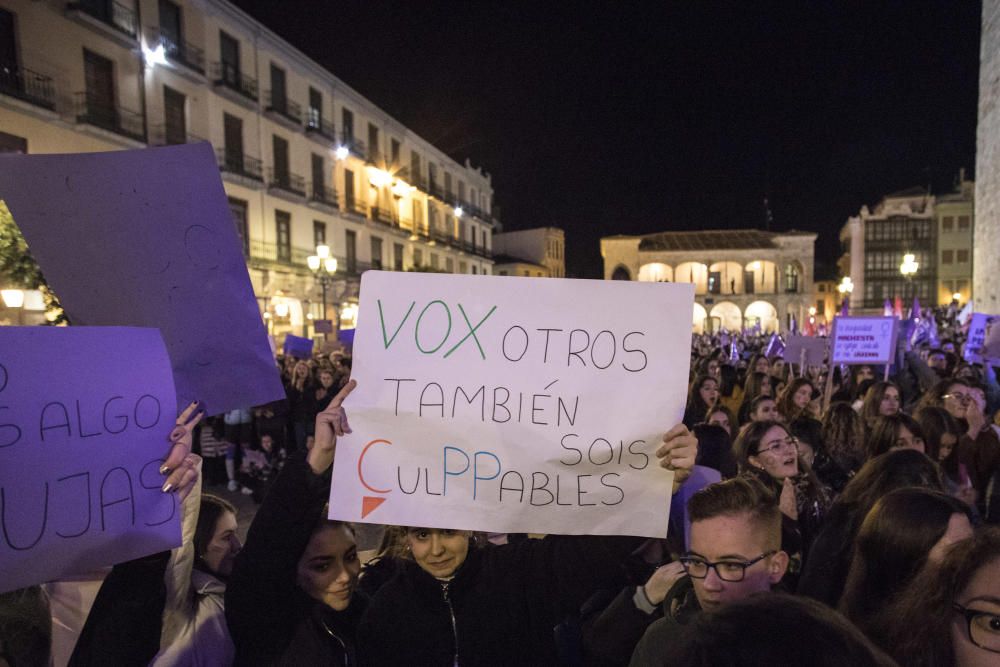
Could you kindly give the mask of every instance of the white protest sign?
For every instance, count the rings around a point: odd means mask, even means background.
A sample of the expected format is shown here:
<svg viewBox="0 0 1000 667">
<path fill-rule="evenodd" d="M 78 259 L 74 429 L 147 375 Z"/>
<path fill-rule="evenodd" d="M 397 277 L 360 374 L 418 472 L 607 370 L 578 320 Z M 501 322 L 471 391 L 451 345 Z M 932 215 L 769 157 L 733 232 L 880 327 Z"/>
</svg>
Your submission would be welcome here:
<svg viewBox="0 0 1000 667">
<path fill-rule="evenodd" d="M 666 536 L 673 475 L 658 466 L 655 454 L 665 431 L 680 421 L 684 409 L 689 362 L 692 285 L 678 284 L 492 277 L 368 271 L 363 276 L 352 376 L 359 383 L 345 405 L 353 432 L 338 441 L 330 498 L 330 518 L 401 525 L 507 532 Z"/>
<path fill-rule="evenodd" d="M 831 363 L 861 364 L 882 363 L 890 363 L 894 361 L 897 330 L 897 320 L 893 317 L 850 317 L 838 316 L 834 320 L 831 342 Z"/>
<path fill-rule="evenodd" d="M 170 549 L 180 544 L 180 515 L 176 495 L 161 493 L 164 477 L 157 472 L 169 448 L 168 436 L 176 421 L 176 397 L 169 359 L 160 333 L 157 329 L 77 327 L 0 327 L 0 593 Z"/>
<path fill-rule="evenodd" d="M 972 313 L 969 324 L 968 334 L 965 345 L 963 349 L 963 356 L 966 361 L 973 363 L 981 363 L 983 359 L 982 353 L 986 338 L 987 326 L 992 316 L 984 313 Z"/>
</svg>

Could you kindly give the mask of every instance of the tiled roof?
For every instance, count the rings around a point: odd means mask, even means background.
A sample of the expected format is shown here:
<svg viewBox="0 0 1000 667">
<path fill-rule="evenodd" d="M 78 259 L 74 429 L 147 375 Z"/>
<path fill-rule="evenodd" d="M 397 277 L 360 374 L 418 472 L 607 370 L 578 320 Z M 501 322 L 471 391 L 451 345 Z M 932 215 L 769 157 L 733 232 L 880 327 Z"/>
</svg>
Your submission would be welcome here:
<svg viewBox="0 0 1000 667">
<path fill-rule="evenodd" d="M 664 232 L 643 236 L 639 246 L 639 251 L 676 251 L 709 250 L 768 249 L 774 249 L 778 247 L 774 240 L 778 236 L 813 235 L 815 233 L 792 231 L 779 233 L 756 230 L 704 230 L 698 231 Z"/>
</svg>

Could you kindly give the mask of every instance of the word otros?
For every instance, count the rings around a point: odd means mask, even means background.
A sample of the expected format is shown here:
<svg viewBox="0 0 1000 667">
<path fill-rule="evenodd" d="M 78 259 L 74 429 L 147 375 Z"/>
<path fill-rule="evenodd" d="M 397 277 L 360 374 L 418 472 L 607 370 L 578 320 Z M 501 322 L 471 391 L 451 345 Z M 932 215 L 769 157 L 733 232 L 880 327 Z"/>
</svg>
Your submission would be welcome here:
<svg viewBox="0 0 1000 667">
<path fill-rule="evenodd" d="M 619 441 L 615 444 L 604 438 L 596 438 L 588 444 L 580 444 L 577 434 L 568 434 L 562 438 L 563 458 L 554 466 L 550 464 L 547 470 L 521 470 L 505 467 L 497 453 L 486 451 L 470 451 L 451 445 L 442 445 L 437 465 L 405 467 L 391 463 L 391 454 L 384 449 L 393 444 L 386 439 L 376 439 L 365 444 L 358 458 L 357 471 L 359 482 L 371 493 L 389 494 L 397 490 L 405 495 L 445 498 L 504 504 L 528 504 L 534 506 L 614 506 L 624 502 L 625 492 L 621 481 L 623 474 L 631 470 L 641 470 L 649 465 L 649 456 L 641 451 L 646 445 L 645 440 Z M 576 472 L 582 468 L 595 471 L 591 473 Z M 387 482 L 386 477 L 396 478 Z"/>
</svg>

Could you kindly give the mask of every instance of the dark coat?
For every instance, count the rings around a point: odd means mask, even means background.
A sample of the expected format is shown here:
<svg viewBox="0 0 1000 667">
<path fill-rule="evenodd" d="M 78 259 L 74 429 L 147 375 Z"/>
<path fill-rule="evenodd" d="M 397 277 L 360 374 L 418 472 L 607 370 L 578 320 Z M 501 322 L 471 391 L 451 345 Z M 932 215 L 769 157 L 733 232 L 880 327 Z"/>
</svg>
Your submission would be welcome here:
<svg viewBox="0 0 1000 667">
<path fill-rule="evenodd" d="M 486 665 L 557 665 L 553 628 L 565 617 L 578 611 L 584 600 L 597 588 L 622 586 L 626 580 L 624 561 L 643 540 L 639 538 L 550 536 L 544 539 L 470 550 L 465 562 L 450 581 L 437 580 L 412 561 L 404 561 L 398 574 L 381 588 L 371 604 L 360 628 L 359 645 L 365 664 L 375 666 L 420 665 L 426 667 L 452 667 L 457 663 L 463 667 Z"/>
<path fill-rule="evenodd" d="M 662 657 L 678 638 L 684 626 L 691 622 L 702 610 L 694 592 L 691 578 L 684 576 L 673 586 L 662 604 L 663 615 L 648 626 L 638 642 L 628 664 L 632 667 L 658 666 L 663 664 Z"/>
<path fill-rule="evenodd" d="M 226 617 L 236 649 L 235 665 L 358 665 L 356 636 L 359 621 L 367 606 L 367 596 L 357 590 L 346 611 L 337 612 L 307 595 L 296 583 L 297 564 L 321 516 L 328 492 L 328 480 L 314 474 L 304 460 L 292 459 L 278 476 L 255 517 L 243 549 L 236 558 L 226 593 Z"/>
</svg>

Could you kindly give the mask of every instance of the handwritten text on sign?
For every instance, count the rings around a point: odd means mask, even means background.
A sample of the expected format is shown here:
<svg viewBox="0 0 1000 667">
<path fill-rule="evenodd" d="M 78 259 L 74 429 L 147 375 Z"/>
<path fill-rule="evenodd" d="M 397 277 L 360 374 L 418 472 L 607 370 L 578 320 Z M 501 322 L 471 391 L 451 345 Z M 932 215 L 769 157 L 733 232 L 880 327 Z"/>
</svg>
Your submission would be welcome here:
<svg viewBox="0 0 1000 667">
<path fill-rule="evenodd" d="M 892 317 L 841 317 L 835 318 L 831 343 L 832 355 L 832 362 L 853 364 L 892 363 L 895 354 L 896 332 L 896 319 Z"/>
<path fill-rule="evenodd" d="M 172 548 L 181 541 L 176 497 L 159 491 L 164 479 L 158 472 L 169 445 L 167 438 L 176 417 L 175 396 L 169 360 L 160 334 L 156 329 L 100 328 L 0 327 L 0 593 Z"/>
<path fill-rule="evenodd" d="M 692 288 L 688 285 L 368 272 L 363 277 L 353 376 L 360 383 L 346 404 L 353 433 L 339 441 L 331 492 L 331 518 L 392 524 L 512 532 L 665 536 L 672 476 L 656 464 L 655 453 L 665 431 L 681 419 L 688 373 Z"/>
</svg>

